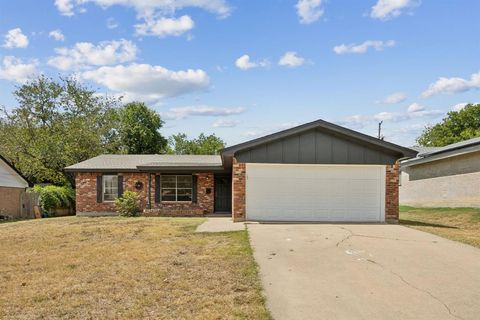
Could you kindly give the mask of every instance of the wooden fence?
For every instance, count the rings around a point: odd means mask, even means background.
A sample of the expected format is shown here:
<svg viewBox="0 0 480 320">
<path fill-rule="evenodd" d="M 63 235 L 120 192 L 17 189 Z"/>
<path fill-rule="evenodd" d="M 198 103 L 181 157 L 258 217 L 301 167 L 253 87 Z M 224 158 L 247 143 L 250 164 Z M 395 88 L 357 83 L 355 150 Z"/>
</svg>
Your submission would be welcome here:
<svg viewBox="0 0 480 320">
<path fill-rule="evenodd" d="M 37 207 L 37 216 L 39 212 L 39 195 L 38 193 L 30 192 L 23 192 L 21 195 L 21 213 L 20 218 L 25 219 L 31 218 L 35 218 L 36 217 L 35 212 L 35 207 Z"/>
</svg>

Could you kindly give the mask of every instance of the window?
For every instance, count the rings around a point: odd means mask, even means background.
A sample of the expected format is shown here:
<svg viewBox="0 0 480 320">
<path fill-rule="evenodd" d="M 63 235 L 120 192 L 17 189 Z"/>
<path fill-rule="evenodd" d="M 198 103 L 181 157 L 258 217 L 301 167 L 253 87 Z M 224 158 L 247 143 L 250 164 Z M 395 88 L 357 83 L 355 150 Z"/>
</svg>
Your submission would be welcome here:
<svg viewBox="0 0 480 320">
<path fill-rule="evenodd" d="M 192 201 L 192 195 L 193 183 L 191 175 L 161 175 L 161 201 Z"/>
<path fill-rule="evenodd" d="M 118 198 L 118 176 L 114 175 L 104 175 L 103 178 L 103 201 L 113 201 Z"/>
</svg>

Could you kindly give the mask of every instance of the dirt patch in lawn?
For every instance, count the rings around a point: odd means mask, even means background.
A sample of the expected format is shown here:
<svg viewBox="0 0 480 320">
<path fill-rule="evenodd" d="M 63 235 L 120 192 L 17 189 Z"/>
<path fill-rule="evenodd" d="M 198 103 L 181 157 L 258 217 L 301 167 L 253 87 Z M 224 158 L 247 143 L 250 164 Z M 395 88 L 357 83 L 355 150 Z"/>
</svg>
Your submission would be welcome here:
<svg viewBox="0 0 480 320">
<path fill-rule="evenodd" d="M 416 229 L 432 233 L 449 239 L 475 246 L 480 248 L 480 209 L 472 208 L 416 208 L 405 206 L 401 206 L 400 211 L 400 224 L 402 224 Z"/>
<path fill-rule="evenodd" d="M 0 319 L 217 319 L 269 319 L 246 231 L 209 234 L 199 234 L 193 232 L 204 219 L 186 218 L 88 218 L 68 217 L 0 224 Z"/>
</svg>

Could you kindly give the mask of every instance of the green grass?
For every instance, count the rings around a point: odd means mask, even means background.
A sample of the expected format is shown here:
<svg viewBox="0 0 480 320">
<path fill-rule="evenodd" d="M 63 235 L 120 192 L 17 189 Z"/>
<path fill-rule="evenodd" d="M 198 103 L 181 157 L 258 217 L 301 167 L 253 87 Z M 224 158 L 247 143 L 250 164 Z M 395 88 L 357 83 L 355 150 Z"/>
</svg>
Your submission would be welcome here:
<svg viewBox="0 0 480 320">
<path fill-rule="evenodd" d="M 400 206 L 400 224 L 420 230 L 428 232 L 453 240 L 465 243 L 480 248 L 480 209 L 476 208 L 418 208 L 407 206 Z"/>
<path fill-rule="evenodd" d="M 64 217 L 14 222 L 0 225 L 0 319 L 270 319 L 246 230 L 234 232 L 214 233 L 194 233 L 196 227 L 205 220 L 198 218 L 123 218 L 119 217 L 93 218 Z"/>
</svg>

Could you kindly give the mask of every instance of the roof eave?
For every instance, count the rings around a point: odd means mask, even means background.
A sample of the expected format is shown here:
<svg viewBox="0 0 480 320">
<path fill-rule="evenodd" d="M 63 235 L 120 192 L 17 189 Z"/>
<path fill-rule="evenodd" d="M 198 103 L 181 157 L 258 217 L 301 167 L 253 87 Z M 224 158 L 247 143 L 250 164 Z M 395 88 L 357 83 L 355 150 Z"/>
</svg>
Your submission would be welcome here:
<svg viewBox="0 0 480 320">
<path fill-rule="evenodd" d="M 153 172 L 151 171 L 159 172 L 181 172 L 189 171 L 196 172 L 220 172 L 225 170 L 224 166 L 218 165 L 220 166 L 138 166 L 134 169 L 130 168 L 127 169 L 123 168 L 65 168 L 65 172 L 80 173 L 85 173 L 92 172 L 101 173 L 134 172 Z"/>
<path fill-rule="evenodd" d="M 471 146 L 465 148 L 449 150 L 441 153 L 433 154 L 429 156 L 416 159 L 412 159 L 401 163 L 403 167 L 407 167 L 426 163 L 440 160 L 466 154 L 480 151 L 480 144 L 475 145 Z"/>
</svg>

